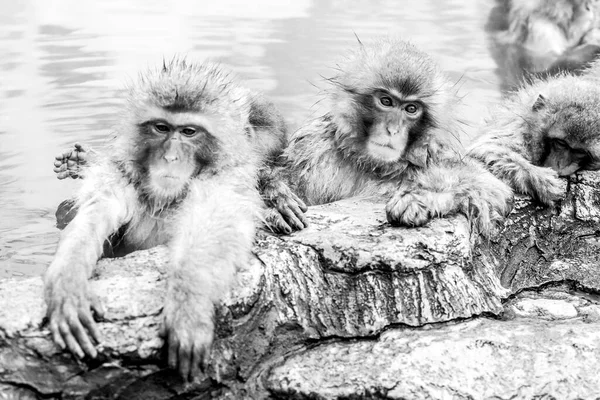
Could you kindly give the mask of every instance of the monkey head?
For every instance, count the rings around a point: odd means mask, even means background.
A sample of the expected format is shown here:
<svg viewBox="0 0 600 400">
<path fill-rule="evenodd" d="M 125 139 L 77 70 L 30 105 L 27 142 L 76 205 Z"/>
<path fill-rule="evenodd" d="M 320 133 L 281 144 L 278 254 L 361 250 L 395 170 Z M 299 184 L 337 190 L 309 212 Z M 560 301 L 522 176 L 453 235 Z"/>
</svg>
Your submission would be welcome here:
<svg viewBox="0 0 600 400">
<path fill-rule="evenodd" d="M 167 204 L 184 194 L 191 180 L 203 172 L 214 172 L 241 161 L 241 156 L 250 157 L 248 121 L 249 103 L 247 91 L 237 86 L 222 68 L 211 64 L 194 64 L 181 60 L 174 60 L 169 63 L 163 63 L 163 68 L 143 74 L 129 91 L 123 124 L 118 131 L 114 148 L 125 172 L 147 197 L 160 204 Z"/>
<path fill-rule="evenodd" d="M 600 83 L 583 81 L 587 83 L 586 87 L 572 88 L 568 91 L 569 96 L 556 96 L 552 98 L 539 95 L 533 106 L 533 111 L 539 114 L 542 140 L 540 150 L 539 164 L 553 169 L 561 176 L 568 176 L 580 170 L 595 170 L 600 169 L 600 91 L 592 87 Z"/>
<path fill-rule="evenodd" d="M 428 163 L 429 147 L 442 133 L 437 128 L 444 125 L 456 98 L 447 78 L 429 56 L 410 44 L 400 40 L 384 39 L 372 44 L 362 45 L 339 67 L 341 73 L 330 80 L 334 87 L 330 94 L 333 120 L 337 127 L 336 139 L 339 149 L 358 160 L 357 164 L 369 169 L 402 170 L 409 164 L 423 167 Z"/>
</svg>

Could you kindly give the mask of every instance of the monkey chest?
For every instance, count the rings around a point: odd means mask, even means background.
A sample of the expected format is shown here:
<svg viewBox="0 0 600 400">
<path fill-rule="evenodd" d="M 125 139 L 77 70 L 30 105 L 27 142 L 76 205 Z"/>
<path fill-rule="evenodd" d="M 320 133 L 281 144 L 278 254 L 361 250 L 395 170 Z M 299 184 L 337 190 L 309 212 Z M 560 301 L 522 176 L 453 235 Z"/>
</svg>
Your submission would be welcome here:
<svg viewBox="0 0 600 400">
<path fill-rule="evenodd" d="M 159 217 L 150 215 L 144 215 L 136 218 L 130 222 L 125 231 L 124 238 L 125 242 L 128 247 L 133 247 L 137 249 L 147 249 L 159 245 L 163 245 L 168 243 L 172 236 L 172 225 L 168 216 Z"/>
</svg>

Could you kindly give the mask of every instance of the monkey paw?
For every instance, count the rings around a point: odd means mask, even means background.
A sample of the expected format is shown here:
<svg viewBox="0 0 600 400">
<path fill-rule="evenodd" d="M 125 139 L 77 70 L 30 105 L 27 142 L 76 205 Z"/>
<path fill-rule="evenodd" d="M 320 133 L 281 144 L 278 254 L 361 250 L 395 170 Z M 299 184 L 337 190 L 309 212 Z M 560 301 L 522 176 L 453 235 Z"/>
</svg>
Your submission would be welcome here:
<svg viewBox="0 0 600 400">
<path fill-rule="evenodd" d="M 467 216 L 471 224 L 478 228 L 479 233 L 485 237 L 491 237 L 497 233 L 501 227 L 502 222 L 512 209 L 513 203 L 513 191 L 508 185 L 487 171 L 483 171 L 481 175 L 470 181 L 469 183 L 455 200 L 457 203 L 457 209 Z"/>
<path fill-rule="evenodd" d="M 528 188 L 529 194 L 543 204 L 549 206 L 553 205 L 555 201 L 562 199 L 565 194 L 565 182 L 559 178 L 557 172 L 550 168 L 542 167 L 536 167 L 530 174 L 530 179 L 528 183 Z"/>
<path fill-rule="evenodd" d="M 388 222 L 395 226 L 420 226 L 425 224 L 431 217 L 432 211 L 426 204 L 427 202 L 425 196 L 416 193 L 401 191 L 393 196 L 386 206 L 386 213 Z"/>
<path fill-rule="evenodd" d="M 84 279 L 78 284 L 76 279 L 63 277 L 55 278 L 49 277 L 47 281 L 45 292 L 45 299 L 48 306 L 47 313 L 54 342 L 62 349 L 68 348 L 70 352 L 81 359 L 86 355 L 93 358 L 97 356 L 97 351 L 92 340 L 96 343 L 101 342 L 101 335 L 93 317 L 92 310 L 100 318 L 104 313 L 103 308 L 97 297 L 87 291 L 87 285 Z"/>
<path fill-rule="evenodd" d="M 165 316 L 163 331 L 163 335 L 166 339 L 168 351 L 168 363 L 171 368 L 178 370 L 182 378 L 187 381 L 191 381 L 205 371 L 209 364 L 210 359 L 211 347 L 214 336 L 214 327 L 211 312 L 207 315 L 203 315 L 193 308 L 183 306 Z"/>
<path fill-rule="evenodd" d="M 284 182 L 279 182 L 262 191 L 267 207 L 264 216 L 267 228 L 276 233 L 282 233 L 289 234 L 297 230 L 301 230 L 309 226 L 304 213 L 308 210 L 306 205 Z"/>
<path fill-rule="evenodd" d="M 57 178 L 62 180 L 68 178 L 77 179 L 83 177 L 82 172 L 83 168 L 87 165 L 89 156 L 92 151 L 89 149 L 77 143 L 76 142 L 73 149 L 66 151 L 55 157 L 54 167 L 54 171 L 57 175 Z"/>
</svg>

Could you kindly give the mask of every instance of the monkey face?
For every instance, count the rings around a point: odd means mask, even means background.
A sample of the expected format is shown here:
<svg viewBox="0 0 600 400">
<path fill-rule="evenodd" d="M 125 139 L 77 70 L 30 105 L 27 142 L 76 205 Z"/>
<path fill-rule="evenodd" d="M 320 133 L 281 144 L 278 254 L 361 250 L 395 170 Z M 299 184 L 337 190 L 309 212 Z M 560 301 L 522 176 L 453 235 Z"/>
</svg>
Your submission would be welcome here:
<svg viewBox="0 0 600 400">
<path fill-rule="evenodd" d="M 211 133 L 210 118 L 199 114 L 183 113 L 163 113 L 145 121 L 139 125 L 139 139 L 137 147 L 137 161 L 145 173 L 145 190 L 155 198 L 174 198 L 178 196 L 185 190 L 191 179 L 195 177 L 203 168 L 215 162 L 218 151 L 218 141 Z"/>
<path fill-rule="evenodd" d="M 416 129 L 421 121 L 425 110 L 423 104 L 417 99 L 406 98 L 381 90 L 372 95 L 372 121 L 368 128 L 366 145 L 368 154 L 373 158 L 381 162 L 390 163 L 399 160 L 405 152 L 415 134 Z"/>
<path fill-rule="evenodd" d="M 582 169 L 599 169 L 593 165 L 598 164 L 589 149 L 581 147 L 576 143 L 569 139 L 564 130 L 554 125 L 549 131 L 545 140 L 546 155 L 543 162 L 543 166 L 551 168 L 557 172 L 559 176 L 568 176 Z"/>
</svg>

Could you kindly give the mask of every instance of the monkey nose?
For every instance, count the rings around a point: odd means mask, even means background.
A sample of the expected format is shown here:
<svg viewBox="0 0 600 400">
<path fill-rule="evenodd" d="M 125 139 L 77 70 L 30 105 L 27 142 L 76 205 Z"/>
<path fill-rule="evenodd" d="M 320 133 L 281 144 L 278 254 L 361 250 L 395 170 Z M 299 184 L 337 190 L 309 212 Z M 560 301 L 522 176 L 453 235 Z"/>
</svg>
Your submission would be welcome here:
<svg viewBox="0 0 600 400">
<path fill-rule="evenodd" d="M 164 159 L 169 163 L 177 161 L 178 159 L 177 155 L 173 154 L 166 154 L 165 156 L 164 154 Z"/>
<path fill-rule="evenodd" d="M 388 132 L 390 136 L 394 136 L 398 134 L 399 134 L 400 130 L 398 127 L 392 127 L 388 126 L 387 129 Z"/>
</svg>

